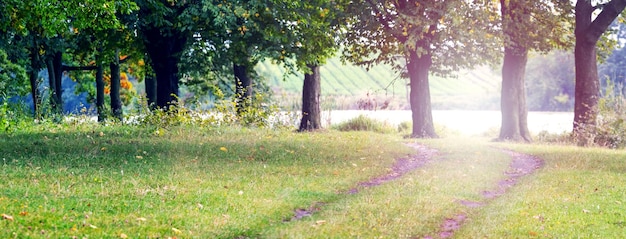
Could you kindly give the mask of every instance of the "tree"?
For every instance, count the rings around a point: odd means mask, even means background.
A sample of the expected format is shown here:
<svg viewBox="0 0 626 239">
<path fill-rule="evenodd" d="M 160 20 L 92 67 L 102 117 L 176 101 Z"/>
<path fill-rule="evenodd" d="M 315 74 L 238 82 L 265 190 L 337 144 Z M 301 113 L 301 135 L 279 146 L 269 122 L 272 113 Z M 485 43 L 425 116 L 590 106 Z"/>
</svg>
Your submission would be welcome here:
<svg viewBox="0 0 626 239">
<path fill-rule="evenodd" d="M 299 127 L 299 131 L 309 131 L 316 130 L 321 128 L 321 112 L 320 105 L 321 85 L 320 66 L 326 63 L 327 58 L 333 56 L 340 47 L 340 42 L 342 38 L 342 30 L 346 23 L 345 8 L 349 3 L 345 1 L 325 0 L 317 0 L 313 1 L 294 2 L 281 6 L 277 15 L 285 22 L 290 23 L 286 27 L 286 31 L 289 32 L 288 36 L 292 39 L 283 44 L 285 51 L 285 55 L 295 59 L 295 66 L 299 71 L 304 73 L 304 78 L 302 92 L 302 114 Z"/>
<path fill-rule="evenodd" d="M 536 50 L 545 53 L 555 47 L 565 46 L 567 42 L 562 39 L 565 34 L 561 18 L 556 12 L 567 12 L 563 10 L 559 11 L 555 8 L 562 8 L 570 5 L 561 1 L 501 0 L 500 4 L 504 45 L 504 59 L 502 69 L 501 107 L 502 121 L 499 140 L 532 141 L 527 124 L 527 111 L 525 84 L 525 70 L 528 58 L 528 50 Z"/>
<path fill-rule="evenodd" d="M 490 21 L 488 12 L 495 12 L 490 3 L 472 2 L 459 0 L 449 1 L 383 1 L 363 0 L 350 5 L 348 12 L 356 15 L 350 23 L 351 28 L 347 32 L 347 46 L 344 50 L 344 58 L 359 64 L 371 65 L 381 63 L 393 64 L 396 70 L 410 79 L 410 99 L 413 127 L 411 136 L 424 138 L 437 137 L 433 123 L 429 86 L 429 73 L 447 74 L 461 68 L 481 64 L 489 57 L 493 58 L 498 47 Z"/>
<path fill-rule="evenodd" d="M 196 22 L 201 22 L 198 18 L 201 13 L 201 4 L 196 1 L 143 0 L 137 0 L 136 2 L 139 7 L 138 16 L 138 28 L 153 70 L 156 78 L 156 106 L 162 109 L 167 109 L 171 106 L 175 107 L 179 93 L 179 63 L 186 46 L 193 37 L 194 30 L 196 30 L 197 26 Z"/>
<path fill-rule="evenodd" d="M 588 138 L 592 133 L 588 126 L 592 127 L 596 125 L 596 118 L 598 114 L 598 103 L 600 90 L 597 66 L 597 55 L 596 46 L 601 36 L 622 11 L 626 8 L 626 0 L 612 0 L 602 5 L 598 4 L 594 5 L 590 0 L 577 0 L 575 7 L 575 61 L 576 77 L 574 114 L 573 133 L 583 138 Z M 601 8 L 599 13 L 595 10 Z"/>
<path fill-rule="evenodd" d="M 2 24 L 0 30 L 10 32 L 14 42 L 14 46 L 27 49 L 30 60 L 29 72 L 31 89 L 35 108 L 35 115 L 39 115 L 37 108 L 40 102 L 37 87 L 39 83 L 37 74 L 44 64 L 48 68 L 52 105 L 55 112 L 62 112 L 62 97 L 61 78 L 63 74 L 63 58 L 67 45 L 65 38 L 73 34 L 72 29 L 94 28 L 103 29 L 119 28 L 120 24 L 115 13 L 127 14 L 134 6 L 130 0 L 115 0 L 83 1 L 74 0 L 64 1 L 55 0 L 35 1 L 23 1 L 7 0 L 3 13 L 10 13 L 8 17 L 2 17 L 9 19 L 8 23 Z"/>
</svg>

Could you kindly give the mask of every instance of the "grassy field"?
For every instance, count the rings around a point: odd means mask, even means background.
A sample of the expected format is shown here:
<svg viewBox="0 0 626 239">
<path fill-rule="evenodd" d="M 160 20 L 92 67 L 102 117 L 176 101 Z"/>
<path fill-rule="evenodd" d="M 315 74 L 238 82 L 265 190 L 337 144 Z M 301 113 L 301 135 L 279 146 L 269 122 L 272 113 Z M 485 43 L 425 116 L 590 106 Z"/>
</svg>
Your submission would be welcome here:
<svg viewBox="0 0 626 239">
<path fill-rule="evenodd" d="M 388 66 L 376 66 L 368 71 L 363 67 L 356 66 L 349 64 L 344 65 L 337 57 L 328 61 L 326 65 L 322 66 L 320 72 L 322 81 L 321 86 L 323 102 L 328 108 L 339 109 L 355 109 L 357 101 L 369 98 L 380 101 L 390 101 L 392 109 L 408 109 L 407 98 L 407 87 L 408 79 L 402 79 Z M 434 109 L 498 109 L 499 105 L 500 77 L 487 66 L 468 71 L 463 71 L 454 76 L 444 78 L 431 75 L 430 82 L 430 88 Z M 256 68 L 257 72 L 263 77 L 268 80 L 270 85 L 278 95 L 277 99 L 287 108 L 298 108 L 299 101 L 295 100 L 301 95 L 303 75 L 289 75 L 283 77 L 286 70 L 269 62 L 262 62 Z"/>
<path fill-rule="evenodd" d="M 621 238 L 626 237 L 626 196 L 625 155 L 623 151 L 555 145 L 494 143 L 482 138 L 449 138 L 415 141 L 390 133 L 324 131 L 315 133 L 297 133 L 287 130 L 267 130 L 230 127 L 212 128 L 174 127 L 163 129 L 115 126 L 81 125 L 47 125 L 0 136 L 1 173 L 0 188 L 0 238 L 314 238 L 409 238 L 429 236 L 436 238 L 444 219 L 462 214 L 468 216 L 461 228 L 453 234 L 459 238 Z M 525 177 L 505 194 L 495 199 L 485 200 L 480 192 L 492 188 L 504 177 L 512 158 L 498 148 L 507 148 L 541 157 L 546 164 L 533 174 Z M 388 173 L 395 160 L 417 152 L 404 143 L 421 143 L 439 151 L 427 164 L 395 180 L 376 187 L 364 188 L 354 195 L 345 193 L 360 182 Z M 292 220 L 296 211 L 313 208 L 317 211 L 298 220 Z M 485 201 L 482 207 L 468 207 L 460 204 L 459 200 Z"/>
</svg>

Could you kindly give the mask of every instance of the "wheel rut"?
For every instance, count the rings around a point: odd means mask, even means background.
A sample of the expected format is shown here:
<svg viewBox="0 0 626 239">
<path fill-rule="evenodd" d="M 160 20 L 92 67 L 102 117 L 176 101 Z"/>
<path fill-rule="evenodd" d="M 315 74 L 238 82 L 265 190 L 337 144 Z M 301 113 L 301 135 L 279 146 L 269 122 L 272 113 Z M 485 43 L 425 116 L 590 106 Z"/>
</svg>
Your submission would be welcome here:
<svg viewBox="0 0 626 239">
<path fill-rule="evenodd" d="M 473 201 L 461 199 L 457 200 L 458 203 L 471 208 L 481 207 L 487 204 L 492 200 L 501 196 L 507 192 L 511 188 L 517 184 L 518 180 L 522 177 L 533 173 L 544 165 L 544 161 L 537 157 L 530 155 L 521 153 L 506 149 L 498 149 L 501 151 L 511 156 L 512 160 L 508 169 L 504 172 L 505 178 L 501 180 L 489 190 L 485 190 L 481 192 L 483 199 L 479 201 Z M 452 237 L 456 231 L 460 228 L 467 219 L 467 215 L 463 214 L 459 214 L 445 218 L 444 222 L 441 223 L 440 228 L 435 237 L 429 235 L 422 237 L 423 239 L 446 238 Z"/>
<path fill-rule="evenodd" d="M 415 143 L 408 143 L 407 146 L 415 149 L 418 153 L 405 158 L 397 159 L 388 173 L 374 177 L 368 180 L 359 182 L 355 187 L 340 193 L 349 194 L 357 194 L 362 189 L 374 187 L 399 178 L 406 174 L 426 165 L 437 153 L 437 150 L 433 149 L 421 144 Z M 308 208 L 301 208 L 295 209 L 292 217 L 284 219 L 285 222 L 299 220 L 305 217 L 310 216 L 314 213 L 320 210 L 325 203 L 320 202 L 316 202 Z"/>
</svg>

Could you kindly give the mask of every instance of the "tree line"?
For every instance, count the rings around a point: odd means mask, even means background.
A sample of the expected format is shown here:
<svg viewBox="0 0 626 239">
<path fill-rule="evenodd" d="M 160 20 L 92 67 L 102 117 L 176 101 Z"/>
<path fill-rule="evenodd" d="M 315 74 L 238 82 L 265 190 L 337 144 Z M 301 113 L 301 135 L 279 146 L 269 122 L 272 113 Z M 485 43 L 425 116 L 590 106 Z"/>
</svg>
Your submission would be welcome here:
<svg viewBox="0 0 626 239">
<path fill-rule="evenodd" d="M 481 64 L 502 62 L 502 83 L 501 100 L 502 122 L 499 140 L 532 141 L 527 126 L 527 110 L 524 78 L 529 51 L 545 53 L 555 49 L 574 49 L 576 73 L 574 133 L 581 133 L 587 126 L 595 124 L 598 113 L 599 84 L 597 65 L 597 46 L 613 22 L 626 7 L 626 0 L 597 1 L 579 0 L 575 2 L 555 0 L 452 0 L 448 1 L 370 0 L 313 0 L 309 1 L 269 0 L 40 0 L 34 1 L 2 0 L 0 10 L 0 60 L 23 66 L 23 72 L 14 67 L 0 70 L 13 72 L 2 78 L 2 90 L 9 92 L 31 92 L 37 117 L 42 99 L 38 71 L 47 69 L 51 107 L 58 112 L 63 108 L 61 78 L 65 74 L 82 74 L 86 71 L 95 76 L 85 85 L 95 85 L 95 101 L 100 121 L 105 119 L 105 88 L 110 92 L 110 108 L 115 117 L 122 118 L 120 90 L 122 86 L 120 68 L 132 63 L 145 85 L 148 104 L 166 110 L 175 109 L 181 83 L 199 83 L 215 88 L 224 76 L 231 78 L 239 111 L 248 105 L 255 91 L 254 67 L 259 61 L 268 59 L 285 66 L 292 72 L 304 72 L 300 131 L 320 129 L 320 68 L 331 55 L 339 54 L 343 60 L 368 67 L 378 64 L 389 64 L 401 75 L 409 79 L 413 137 L 437 137 L 433 124 L 429 87 L 429 74 L 446 75 Z M 189 80 L 181 81 L 183 75 Z"/>
</svg>

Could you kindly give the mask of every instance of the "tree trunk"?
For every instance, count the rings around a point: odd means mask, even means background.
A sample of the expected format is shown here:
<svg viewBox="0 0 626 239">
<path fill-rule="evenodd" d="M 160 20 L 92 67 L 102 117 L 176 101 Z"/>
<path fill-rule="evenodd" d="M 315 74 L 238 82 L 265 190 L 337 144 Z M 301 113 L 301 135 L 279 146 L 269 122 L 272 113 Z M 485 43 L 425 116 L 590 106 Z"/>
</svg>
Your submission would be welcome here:
<svg viewBox="0 0 626 239">
<path fill-rule="evenodd" d="M 97 66 L 96 71 L 96 75 L 95 79 L 96 83 L 96 106 L 98 117 L 98 122 L 104 122 L 106 118 L 105 108 L 104 107 L 104 94 L 105 96 L 104 90 L 105 86 L 104 81 L 104 71 L 102 63 L 100 56 L 97 56 L 96 65 Z"/>
<path fill-rule="evenodd" d="M 157 94 L 157 83 L 154 77 L 152 76 L 146 76 L 144 82 L 145 80 L 145 88 L 147 100 L 148 107 L 150 110 L 154 110 L 156 106 L 157 98 L 156 100 Z"/>
<path fill-rule="evenodd" d="M 407 66 L 410 80 L 410 103 L 411 107 L 413 128 L 411 137 L 422 138 L 436 138 L 437 136 L 435 132 L 433 123 L 431 103 L 429 87 L 429 72 L 432 62 L 432 56 L 428 54 L 418 55 L 414 49 L 409 52 L 409 57 Z"/>
<path fill-rule="evenodd" d="M 252 81 L 248 74 L 247 70 L 248 70 L 247 66 L 233 63 L 233 71 L 235 78 L 236 89 L 237 105 L 237 111 L 240 115 L 250 104 L 252 99 L 251 98 L 253 92 L 252 87 Z"/>
<path fill-rule="evenodd" d="M 111 76 L 110 89 L 110 103 L 113 116 L 119 120 L 122 120 L 122 107 L 120 95 L 120 89 L 121 87 L 120 76 L 119 53 L 116 52 L 114 61 L 110 63 L 110 72 Z"/>
<path fill-rule="evenodd" d="M 187 39 L 186 34 L 179 32 L 172 32 L 166 35 L 162 34 L 161 28 L 149 28 L 142 31 L 144 35 L 144 41 L 148 55 L 149 55 L 152 68 L 155 72 L 157 84 L 156 97 L 156 106 L 162 109 L 169 110 L 171 106 L 176 108 L 179 91 L 178 64 L 180 60 L 180 56 L 186 43 Z"/>
<path fill-rule="evenodd" d="M 498 139 L 505 141 L 523 141 L 530 142 L 531 138 L 527 124 L 527 117 L 528 113 L 526 104 L 525 79 L 525 69 L 528 57 L 528 49 L 525 47 L 520 35 L 520 31 L 529 31 L 524 27 L 517 26 L 521 22 L 526 22 L 530 19 L 530 14 L 527 9 L 527 4 L 526 0 L 514 0 L 508 1 L 502 0 L 500 1 L 503 30 L 505 36 L 504 47 L 504 60 L 502 68 L 501 109 L 502 120 L 500 134 Z"/>
<path fill-rule="evenodd" d="M 55 75 L 56 71 L 54 70 L 54 66 L 53 59 L 49 56 L 47 60 L 46 58 L 46 64 L 48 75 L 49 90 L 50 96 L 50 102 L 52 110 L 55 113 L 62 113 L 62 106 L 61 102 L 58 101 L 59 97 L 57 95 L 58 93 L 56 81 L 57 77 Z"/>
<path fill-rule="evenodd" d="M 56 86 L 55 87 L 57 100 L 59 107 L 60 112 L 63 113 L 64 111 L 63 94 L 62 81 L 63 77 L 62 60 L 63 54 L 61 51 L 57 51 L 54 55 L 53 62 L 54 66 L 53 68 L 55 72 L 54 76 L 55 78 L 55 82 Z"/>
<path fill-rule="evenodd" d="M 33 45 L 30 50 L 30 62 L 29 79 L 31 90 L 31 94 L 33 101 L 33 105 L 34 115 L 35 119 L 41 119 L 41 114 L 40 109 L 41 101 L 38 88 L 39 84 L 38 79 L 39 79 L 38 75 L 40 68 L 39 47 L 36 40 L 33 36 Z"/>
<path fill-rule="evenodd" d="M 598 113 L 599 85 L 599 81 L 597 73 L 596 45 L 596 41 L 587 41 L 587 29 L 591 23 L 591 19 L 594 9 L 590 2 L 579 0 L 576 5 L 575 14 L 576 12 L 575 57 L 575 72 L 576 76 L 575 91 L 575 100 L 573 130 L 574 134 L 579 135 L 585 139 L 594 134 L 593 129 L 596 123 L 596 118 Z M 582 135 L 583 131 L 588 135 Z"/>
<path fill-rule="evenodd" d="M 528 113 L 526 103 L 526 96 L 524 80 L 525 74 L 525 68 L 527 61 L 527 49 L 519 47 L 505 47 L 505 53 L 502 72 L 501 107 L 502 121 L 499 140 L 506 140 L 531 142 L 531 138 L 527 124 L 527 117 Z"/>
<path fill-rule="evenodd" d="M 320 101 L 321 89 L 320 66 L 316 65 L 309 65 L 310 71 L 311 69 L 311 74 L 305 74 L 302 95 L 302 117 L 301 122 L 299 127 L 299 131 L 309 131 L 316 130 L 321 128 L 321 118 Z"/>
</svg>

